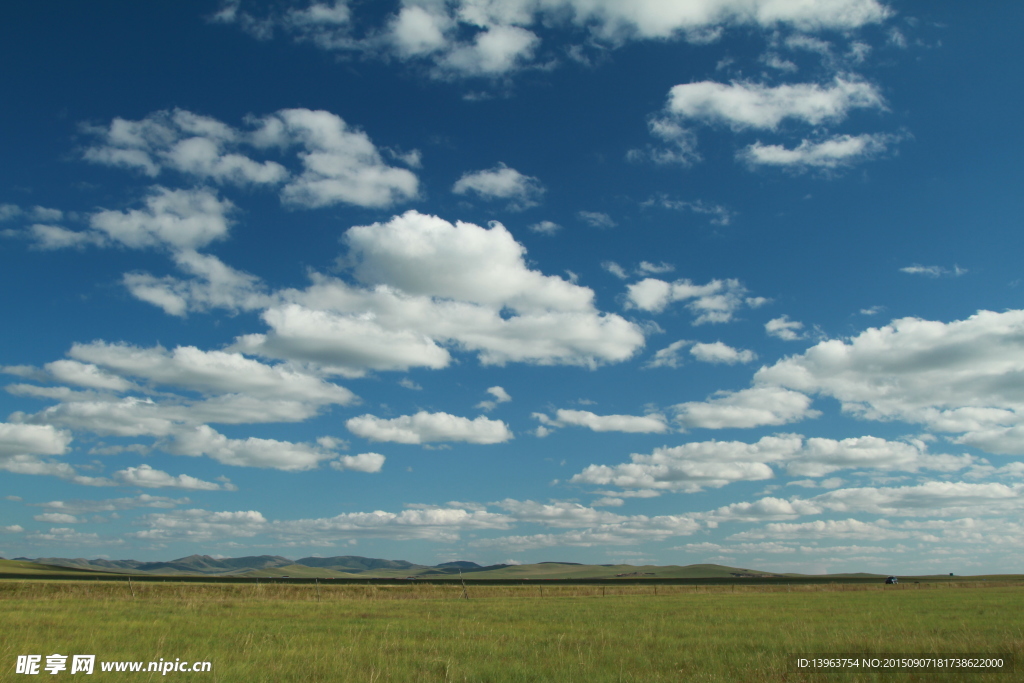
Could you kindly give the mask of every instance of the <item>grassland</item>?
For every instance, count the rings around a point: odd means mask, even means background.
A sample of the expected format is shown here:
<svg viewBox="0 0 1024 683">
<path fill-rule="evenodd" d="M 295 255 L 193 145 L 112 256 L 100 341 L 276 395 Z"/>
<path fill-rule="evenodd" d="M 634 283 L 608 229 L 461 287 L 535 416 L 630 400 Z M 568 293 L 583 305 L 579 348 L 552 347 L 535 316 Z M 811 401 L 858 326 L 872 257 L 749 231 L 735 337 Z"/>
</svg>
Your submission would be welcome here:
<svg viewBox="0 0 1024 683">
<path fill-rule="evenodd" d="M 469 586 L 470 600 L 460 599 L 460 585 L 349 586 L 140 583 L 130 586 L 122 581 L 5 581 L 0 584 L 3 639 L 0 645 L 0 681 L 29 680 L 13 672 L 18 654 L 95 654 L 99 660 L 183 659 L 214 662 L 210 674 L 168 673 L 168 678 L 249 683 L 299 681 L 641 682 L 674 681 L 782 681 L 827 680 L 886 681 L 1024 680 L 1024 674 L 874 673 L 815 675 L 792 670 L 791 655 L 803 653 L 1011 653 L 1024 664 L 1024 586 L 1009 583 L 963 584 L 792 586 Z M 97 673 L 94 680 L 149 680 L 150 674 Z"/>
</svg>

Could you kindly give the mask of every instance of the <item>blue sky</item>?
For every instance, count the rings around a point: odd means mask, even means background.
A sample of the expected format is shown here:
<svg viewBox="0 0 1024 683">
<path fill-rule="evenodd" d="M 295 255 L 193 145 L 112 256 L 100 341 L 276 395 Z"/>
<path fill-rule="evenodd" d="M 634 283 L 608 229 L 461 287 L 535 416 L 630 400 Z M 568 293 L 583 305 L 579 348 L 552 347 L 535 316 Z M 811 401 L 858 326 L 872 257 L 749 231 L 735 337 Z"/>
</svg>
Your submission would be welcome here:
<svg viewBox="0 0 1024 683">
<path fill-rule="evenodd" d="M 222 3 L 198 0 L 162 6 L 116 3 L 97 9 L 38 1 L 11 10 L 1 31 L 0 236 L 3 391 L 0 395 L 0 555 L 168 559 L 190 554 L 366 555 L 414 561 L 716 563 L 803 572 L 987 573 L 1019 568 L 1024 498 L 1024 318 L 1021 301 L 1020 35 L 1024 9 L 1006 5 L 999 14 L 955 3 L 860 0 L 706 0 L 633 2 L 578 0 Z"/>
</svg>

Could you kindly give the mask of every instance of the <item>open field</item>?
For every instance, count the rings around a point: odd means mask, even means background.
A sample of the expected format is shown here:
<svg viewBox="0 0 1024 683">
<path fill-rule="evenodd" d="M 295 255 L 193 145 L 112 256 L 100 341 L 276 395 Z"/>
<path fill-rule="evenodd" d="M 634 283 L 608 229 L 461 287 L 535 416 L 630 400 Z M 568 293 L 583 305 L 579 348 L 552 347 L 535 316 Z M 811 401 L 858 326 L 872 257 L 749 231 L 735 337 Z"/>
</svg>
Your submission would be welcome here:
<svg viewBox="0 0 1024 683">
<path fill-rule="evenodd" d="M 212 673 L 169 673 L 168 679 L 253 682 L 300 681 L 567 681 L 771 681 L 850 680 L 850 674 L 813 675 L 792 670 L 791 655 L 818 653 L 1010 653 L 1024 664 L 1024 587 L 1009 582 L 879 585 L 703 586 L 612 585 L 603 587 L 586 585 L 515 586 L 469 585 L 470 600 L 459 599 L 462 586 L 418 584 L 382 586 L 285 584 L 158 583 L 114 581 L 3 581 L 0 586 L 4 638 L 0 644 L 0 681 L 30 680 L 13 672 L 17 654 L 96 654 L 98 661 L 176 659 L 213 662 Z M 856 681 L 1024 681 L 1024 670 L 1011 673 L 856 673 Z M 97 673 L 95 680 L 149 680 L 152 674 Z"/>
</svg>

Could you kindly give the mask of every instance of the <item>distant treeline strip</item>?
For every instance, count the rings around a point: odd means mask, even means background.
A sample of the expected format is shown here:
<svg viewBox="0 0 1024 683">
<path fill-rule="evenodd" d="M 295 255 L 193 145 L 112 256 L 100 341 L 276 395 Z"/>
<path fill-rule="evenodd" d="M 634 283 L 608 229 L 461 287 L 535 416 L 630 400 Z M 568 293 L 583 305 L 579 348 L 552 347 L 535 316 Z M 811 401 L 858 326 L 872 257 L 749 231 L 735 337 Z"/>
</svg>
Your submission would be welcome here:
<svg viewBox="0 0 1024 683">
<path fill-rule="evenodd" d="M 846 584 L 869 585 L 881 583 L 885 577 L 797 576 L 785 577 L 644 578 L 626 577 L 551 579 L 476 579 L 466 576 L 465 583 L 480 586 L 516 586 L 661 585 L 723 586 L 734 585 L 801 585 Z M 162 575 L 130 574 L 133 582 L 249 584 L 302 584 L 327 586 L 362 585 L 382 586 L 435 585 L 460 585 L 460 578 L 438 577 L 407 579 L 385 578 L 262 577 L 192 575 Z M 19 580 L 41 580 L 129 582 L 129 575 L 98 574 L 94 576 L 77 573 L 30 574 L 2 573 L 0 579 Z M 1024 574 L 986 577 L 900 576 L 901 584 L 914 583 L 970 583 L 992 581 L 1024 583 Z"/>
</svg>

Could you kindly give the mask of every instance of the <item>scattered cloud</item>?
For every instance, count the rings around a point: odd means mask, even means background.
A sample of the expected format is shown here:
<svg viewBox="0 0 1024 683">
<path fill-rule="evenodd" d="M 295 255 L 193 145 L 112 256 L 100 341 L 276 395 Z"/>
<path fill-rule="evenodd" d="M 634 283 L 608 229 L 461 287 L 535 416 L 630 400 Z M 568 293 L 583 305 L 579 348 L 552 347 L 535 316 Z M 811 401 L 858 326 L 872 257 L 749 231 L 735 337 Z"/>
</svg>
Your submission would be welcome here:
<svg viewBox="0 0 1024 683">
<path fill-rule="evenodd" d="M 805 338 L 806 335 L 801 331 L 804 326 L 801 322 L 789 320 L 788 315 L 784 315 L 771 320 L 765 324 L 765 329 L 768 335 L 774 337 L 787 341 L 794 341 Z"/>
<path fill-rule="evenodd" d="M 313 208 L 341 204 L 381 208 L 418 197 L 418 179 L 411 171 L 386 165 L 379 150 L 364 132 L 352 128 L 340 117 L 330 112 L 296 108 L 282 110 L 260 118 L 250 117 L 246 129 L 235 129 L 217 120 L 180 109 L 156 112 L 137 122 L 116 118 L 107 127 L 87 126 L 85 130 L 99 141 L 83 151 L 84 158 L 98 164 L 131 168 L 153 178 L 168 170 L 207 182 L 245 186 L 278 187 L 282 201 L 290 206 Z M 258 162 L 239 151 L 261 154 L 285 151 L 299 147 L 296 154 L 300 167 L 292 171 L 273 160 Z M 104 217 L 115 229 L 132 218 Z"/>
<path fill-rule="evenodd" d="M 228 484 L 220 484 L 201 480 L 185 474 L 174 476 L 145 464 L 134 467 L 129 467 L 114 473 L 113 478 L 126 485 L 137 486 L 144 488 L 174 488 L 190 490 L 233 490 L 235 486 Z"/>
<path fill-rule="evenodd" d="M 885 153 L 892 144 L 899 140 L 899 136 L 884 134 L 864 134 L 860 135 L 838 135 L 825 140 L 814 142 L 805 139 L 796 148 L 790 149 L 782 145 L 754 143 L 738 153 L 736 157 L 751 166 L 774 166 L 800 171 L 808 169 L 835 169 L 875 158 Z"/>
<path fill-rule="evenodd" d="M 598 415 L 592 412 L 586 411 L 558 409 L 553 419 L 542 413 L 534 413 L 533 417 L 539 420 L 547 430 L 568 426 L 579 426 L 586 427 L 596 432 L 655 433 L 662 433 L 670 431 L 663 415 L 654 413 L 643 416 L 623 415 Z"/>
<path fill-rule="evenodd" d="M 742 349 L 736 349 L 718 341 L 711 343 L 695 343 L 690 350 L 691 355 L 701 362 L 732 365 L 738 363 L 748 363 L 757 359 L 757 355 L 753 351 Z"/>
<path fill-rule="evenodd" d="M 756 372 L 755 382 L 830 396 L 840 401 L 844 412 L 866 420 L 898 420 L 925 425 L 936 431 L 958 434 L 957 441 L 999 454 L 1024 455 L 1024 408 L 1017 387 L 1024 370 L 1021 341 L 1024 328 L 1024 311 L 1010 310 L 1002 313 L 981 311 L 967 319 L 947 323 L 905 317 L 878 328 L 871 328 L 846 341 L 835 339 L 820 342 L 803 353 L 786 358 Z"/>
<path fill-rule="evenodd" d="M 923 275 L 928 277 L 937 278 L 941 276 L 948 276 L 959 277 L 969 271 L 956 265 L 951 269 L 935 265 L 929 266 L 924 266 L 916 264 L 898 269 L 904 273 L 918 275 Z"/>
<path fill-rule="evenodd" d="M 752 26 L 768 30 L 784 25 L 802 32 L 849 30 L 884 21 L 892 12 L 876 0 L 837 0 L 826 5 L 784 3 L 759 0 L 741 6 L 728 0 L 704 0 L 698 4 L 646 3 L 628 6 L 598 5 L 582 0 L 556 0 L 544 3 L 481 3 L 470 0 L 458 0 L 447 4 L 405 2 L 378 23 L 369 22 L 345 2 L 315 2 L 305 7 L 285 6 L 257 12 L 248 10 L 250 3 L 239 0 L 224 0 L 210 20 L 236 26 L 259 40 L 268 40 L 277 32 L 335 53 L 397 59 L 425 67 L 435 79 L 492 78 L 507 76 L 520 69 L 541 67 L 556 54 L 556 47 L 541 39 L 553 25 L 571 31 L 571 40 L 601 50 L 631 41 L 681 38 L 697 45 L 717 41 L 725 28 Z"/>
<path fill-rule="evenodd" d="M 452 192 L 463 196 L 471 191 L 484 200 L 509 199 L 508 210 L 519 211 L 538 205 L 545 189 L 537 178 L 524 175 L 500 162 L 498 165 L 491 169 L 464 173 L 452 188 Z"/>
<path fill-rule="evenodd" d="M 369 414 L 351 418 L 346 423 L 346 427 L 356 435 L 370 440 L 410 444 L 419 444 L 437 442 L 464 442 L 480 444 L 504 443 L 514 437 L 505 422 L 480 416 L 472 420 L 442 412 L 434 413 L 421 411 L 413 415 L 405 415 L 390 419 L 379 418 Z"/>
<path fill-rule="evenodd" d="M 820 411 L 810 409 L 812 399 L 803 393 L 773 386 L 757 386 L 734 392 L 720 391 L 706 401 L 681 403 L 672 407 L 676 414 L 676 419 L 683 427 L 716 429 L 729 428 L 750 428 L 762 426 L 777 426 L 820 416 Z"/>
<path fill-rule="evenodd" d="M 505 389 L 499 386 L 487 388 L 487 392 L 492 396 L 492 400 L 485 400 L 478 404 L 475 408 L 487 411 L 493 410 L 500 403 L 510 402 L 512 399 Z"/>
<path fill-rule="evenodd" d="M 823 86 L 815 83 L 785 84 L 774 87 L 751 82 L 733 82 L 729 84 L 707 81 L 678 85 L 670 89 L 666 111 L 679 119 L 728 126 L 735 130 L 749 129 L 776 130 L 784 120 L 792 119 L 815 126 L 843 120 L 852 108 L 884 108 L 885 104 L 881 94 L 875 86 L 865 81 L 837 76 L 830 85 Z"/>
<path fill-rule="evenodd" d="M 580 210 L 577 214 L 578 218 L 590 226 L 597 228 L 612 228 L 617 226 L 617 222 L 606 213 Z"/>
<path fill-rule="evenodd" d="M 549 220 L 545 220 L 532 224 L 527 228 L 531 231 L 546 235 L 553 235 L 562 229 L 562 226 Z"/>
<path fill-rule="evenodd" d="M 652 313 L 660 313 L 672 302 L 687 301 L 686 307 L 696 316 L 693 324 L 722 323 L 731 321 L 736 312 L 744 306 L 757 307 L 768 302 L 762 297 L 747 297 L 748 290 L 736 279 L 719 280 L 715 279 L 704 285 L 697 285 L 688 279 L 681 279 L 671 283 L 655 278 L 647 278 L 627 286 L 627 297 L 628 307 L 634 307 Z"/>
</svg>

